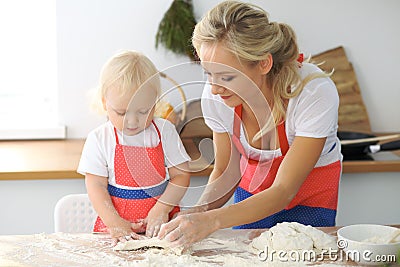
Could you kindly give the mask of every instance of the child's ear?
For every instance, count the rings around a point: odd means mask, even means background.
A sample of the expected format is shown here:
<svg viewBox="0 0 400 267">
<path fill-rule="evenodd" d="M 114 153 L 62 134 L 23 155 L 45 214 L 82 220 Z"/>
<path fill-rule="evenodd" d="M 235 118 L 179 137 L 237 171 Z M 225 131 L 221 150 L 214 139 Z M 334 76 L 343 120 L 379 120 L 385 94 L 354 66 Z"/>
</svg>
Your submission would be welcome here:
<svg viewBox="0 0 400 267">
<path fill-rule="evenodd" d="M 271 70 L 273 65 L 273 61 L 272 54 L 269 53 L 266 59 L 262 60 L 259 62 L 259 66 L 261 74 L 266 74 Z"/>
</svg>

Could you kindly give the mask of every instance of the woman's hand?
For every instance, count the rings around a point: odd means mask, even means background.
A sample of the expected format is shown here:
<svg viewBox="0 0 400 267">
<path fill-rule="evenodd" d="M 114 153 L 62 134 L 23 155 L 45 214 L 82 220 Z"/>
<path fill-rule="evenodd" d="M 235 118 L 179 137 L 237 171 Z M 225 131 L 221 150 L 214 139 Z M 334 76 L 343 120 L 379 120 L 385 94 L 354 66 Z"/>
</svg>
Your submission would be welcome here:
<svg viewBox="0 0 400 267">
<path fill-rule="evenodd" d="M 172 246 L 188 246 L 207 237 L 209 235 L 219 229 L 218 221 L 211 217 L 209 212 L 202 212 L 198 213 L 194 213 L 183 215 L 179 215 L 174 219 L 167 223 L 162 225 L 158 237 L 161 239 L 165 238 L 167 241 L 172 242 Z"/>
<path fill-rule="evenodd" d="M 171 218 L 174 219 L 178 216 L 182 215 L 186 215 L 194 213 L 202 212 L 207 211 L 207 210 L 206 206 L 195 206 L 197 207 L 193 207 L 185 210 L 181 210 L 181 211 L 175 214 L 173 214 L 175 215 Z"/>
</svg>

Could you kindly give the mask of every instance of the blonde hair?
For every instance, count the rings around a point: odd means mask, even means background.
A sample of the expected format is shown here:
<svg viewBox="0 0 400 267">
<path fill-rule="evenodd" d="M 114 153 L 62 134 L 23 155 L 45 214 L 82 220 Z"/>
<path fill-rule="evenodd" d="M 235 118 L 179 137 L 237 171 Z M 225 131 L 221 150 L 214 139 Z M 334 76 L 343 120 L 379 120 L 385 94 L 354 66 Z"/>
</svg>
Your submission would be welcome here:
<svg viewBox="0 0 400 267">
<path fill-rule="evenodd" d="M 118 90 L 118 93 L 122 96 L 132 93 L 145 83 L 157 91 L 157 96 L 159 96 L 161 91 L 161 86 L 158 71 L 154 65 L 146 56 L 139 52 L 130 50 L 123 51 L 116 54 L 107 61 L 103 67 L 101 72 L 97 94 L 98 94 L 97 99 L 101 99 L 105 97 L 109 89 Z"/>
<path fill-rule="evenodd" d="M 270 53 L 274 62 L 272 68 L 267 75 L 267 79 L 272 88 L 274 104 L 272 111 L 272 116 L 268 121 L 255 136 L 254 140 L 258 139 L 265 133 L 272 129 L 285 118 L 286 112 L 286 100 L 299 95 L 306 83 L 315 78 L 328 76 L 328 74 L 322 73 L 315 73 L 308 76 L 302 81 L 298 71 L 299 65 L 297 60 L 299 56 L 299 51 L 295 33 L 289 25 L 283 23 L 269 22 L 268 13 L 261 8 L 253 4 L 236 1 L 224 1 L 210 10 L 195 27 L 192 38 L 192 43 L 198 53 L 200 48 L 203 43 L 223 43 L 226 49 L 238 57 L 239 61 L 249 64 L 254 65 L 267 58 Z M 298 86 L 296 90 L 292 92 L 288 89 L 294 86 Z"/>
</svg>

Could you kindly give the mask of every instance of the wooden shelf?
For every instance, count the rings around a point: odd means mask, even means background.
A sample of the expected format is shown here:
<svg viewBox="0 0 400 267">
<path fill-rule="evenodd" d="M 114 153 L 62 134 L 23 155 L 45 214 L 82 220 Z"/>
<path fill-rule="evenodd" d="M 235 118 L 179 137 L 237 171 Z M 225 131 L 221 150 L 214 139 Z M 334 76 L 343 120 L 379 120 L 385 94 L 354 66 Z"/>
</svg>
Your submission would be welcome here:
<svg viewBox="0 0 400 267">
<path fill-rule="evenodd" d="M 0 180 L 14 180 L 37 179 L 61 179 L 82 178 L 84 177 L 76 172 L 84 142 L 84 140 L 79 139 L 71 139 L 67 140 L 51 140 L 29 141 L 0 141 L 0 160 L 2 163 L 0 166 Z"/>
<path fill-rule="evenodd" d="M 84 139 L 70 139 L 66 140 L 52 140 L 30 141 L 0 141 L 0 163 L 0 180 L 59 179 L 81 179 L 84 177 L 76 172 L 84 143 Z M 343 164 L 343 173 L 389 172 L 400 172 L 400 158 L 397 160 L 375 161 L 345 161 Z M 184 143 L 193 161 L 189 164 L 192 172 L 192 176 L 208 176 L 211 172 L 214 166 L 209 164 L 202 158 L 195 144 L 185 141 Z M 399 150 L 394 153 L 400 156 Z"/>
</svg>

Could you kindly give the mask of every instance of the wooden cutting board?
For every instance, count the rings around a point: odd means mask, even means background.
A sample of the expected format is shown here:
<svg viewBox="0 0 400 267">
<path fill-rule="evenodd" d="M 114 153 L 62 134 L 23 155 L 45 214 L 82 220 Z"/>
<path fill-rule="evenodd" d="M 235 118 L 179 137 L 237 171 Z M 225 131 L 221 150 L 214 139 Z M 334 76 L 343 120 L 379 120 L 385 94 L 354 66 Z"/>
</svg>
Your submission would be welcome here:
<svg viewBox="0 0 400 267">
<path fill-rule="evenodd" d="M 338 47 L 312 56 L 311 61 L 316 64 L 323 63 L 318 67 L 329 73 L 334 69 L 334 73 L 331 77 L 337 87 L 340 99 L 339 112 L 339 118 L 338 123 L 340 131 L 352 131 L 370 133 L 371 131 L 370 123 L 366 107 L 363 101 L 362 96 L 355 72 L 352 65 L 348 60 L 343 46 Z"/>
</svg>

